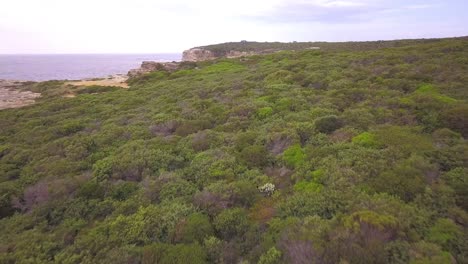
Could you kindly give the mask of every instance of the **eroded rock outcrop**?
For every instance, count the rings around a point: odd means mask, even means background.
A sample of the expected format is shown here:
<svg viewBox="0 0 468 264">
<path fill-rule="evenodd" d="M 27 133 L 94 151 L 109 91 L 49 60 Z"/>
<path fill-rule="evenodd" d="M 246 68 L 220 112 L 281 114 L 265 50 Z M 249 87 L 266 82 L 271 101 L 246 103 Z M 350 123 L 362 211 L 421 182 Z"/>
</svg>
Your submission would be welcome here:
<svg viewBox="0 0 468 264">
<path fill-rule="evenodd" d="M 198 48 L 193 48 L 183 52 L 182 59 L 182 61 L 199 61 L 210 60 L 218 58 L 212 51 L 206 49 Z"/>
<path fill-rule="evenodd" d="M 257 54 L 254 52 L 240 51 L 232 50 L 225 52 L 220 53 L 216 53 L 210 50 L 202 48 L 193 48 L 183 52 L 182 61 L 189 61 L 193 62 L 211 60 L 221 58 L 235 58 L 254 55 Z"/>
<path fill-rule="evenodd" d="M 20 89 L 28 82 L 16 81 L 0 80 L 0 110 L 10 108 L 17 108 L 29 105 L 34 103 L 36 98 L 40 97 L 40 93 L 36 93 L 29 91 Z"/>
<path fill-rule="evenodd" d="M 161 62 L 147 61 L 143 61 L 140 68 L 130 70 L 127 74 L 129 78 L 132 78 L 140 76 L 147 73 L 158 71 L 167 71 L 171 72 L 177 70 L 179 66 L 179 63 L 175 62 Z"/>
</svg>

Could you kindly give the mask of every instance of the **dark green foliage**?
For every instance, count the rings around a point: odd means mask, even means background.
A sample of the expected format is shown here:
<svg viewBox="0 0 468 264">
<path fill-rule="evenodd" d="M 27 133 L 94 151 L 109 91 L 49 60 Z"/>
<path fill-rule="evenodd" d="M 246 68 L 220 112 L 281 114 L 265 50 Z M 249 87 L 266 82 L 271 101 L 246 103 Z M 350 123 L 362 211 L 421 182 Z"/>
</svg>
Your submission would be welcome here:
<svg viewBox="0 0 468 264">
<path fill-rule="evenodd" d="M 158 263 L 165 264 L 182 264 L 189 263 L 200 264 L 207 263 L 207 258 L 206 254 L 204 250 L 200 245 L 196 244 L 179 244 L 175 245 L 165 244 L 156 244 L 145 247 L 143 250 L 142 264 L 154 264 Z"/>
<path fill-rule="evenodd" d="M 337 116 L 331 115 L 327 116 L 316 119 L 314 123 L 315 127 L 319 132 L 328 134 L 336 130 L 341 127 L 342 127 L 342 122 Z"/>
<path fill-rule="evenodd" d="M 127 199 L 139 189 L 137 185 L 135 183 L 131 182 L 121 182 L 116 184 L 116 185 L 112 187 L 111 196 L 112 198 L 117 200 L 122 201 Z"/>
<path fill-rule="evenodd" d="M 130 80 L 130 88 L 102 87 L 80 87 L 73 91 L 75 98 L 62 98 L 73 89 L 61 81 L 29 83 L 23 88 L 43 93 L 36 104 L 23 108 L 0 110 L 0 263 L 345 263 L 467 263 L 468 189 L 468 159 L 467 126 L 468 43 L 466 38 L 454 39 L 335 43 L 230 43 L 205 47 L 221 55 L 230 50 L 262 52 L 267 49 L 284 51 L 265 55 L 182 64 L 175 72 L 158 71 Z M 307 49 L 318 46 L 320 50 Z"/>
<path fill-rule="evenodd" d="M 87 199 L 98 199 L 103 198 L 105 194 L 105 190 L 103 186 L 99 183 L 97 181 L 91 180 L 81 186 L 78 190 L 78 196 Z"/>
<path fill-rule="evenodd" d="M 181 227 L 180 230 L 177 231 L 175 239 L 180 242 L 189 243 L 197 242 L 202 244 L 205 239 L 209 237 L 214 235 L 214 230 L 210 222 L 210 218 L 205 215 L 200 213 L 194 213 L 180 223 Z"/>
<path fill-rule="evenodd" d="M 468 137 L 468 106 L 464 105 L 462 105 L 448 110 L 443 114 L 443 118 L 442 122 L 449 128 L 460 133 L 466 138 Z"/>
<path fill-rule="evenodd" d="M 221 234 L 223 238 L 228 239 L 233 238 L 237 236 L 242 236 L 247 230 L 249 224 L 245 210 L 238 208 L 234 208 L 232 209 L 228 209 L 221 212 L 214 220 L 214 225 L 217 231 Z"/>
<path fill-rule="evenodd" d="M 247 146 L 242 150 L 240 154 L 242 159 L 249 167 L 261 167 L 266 166 L 269 160 L 269 154 L 264 146 L 254 145 L 250 145 L 252 146 Z"/>
<path fill-rule="evenodd" d="M 384 172 L 371 181 L 371 186 L 380 192 L 385 192 L 399 196 L 402 199 L 406 201 L 410 201 L 423 192 L 425 188 L 425 175 L 429 174 L 434 168 L 423 159 L 420 157 L 415 156 L 400 164 L 396 165 L 393 169 Z"/>
</svg>

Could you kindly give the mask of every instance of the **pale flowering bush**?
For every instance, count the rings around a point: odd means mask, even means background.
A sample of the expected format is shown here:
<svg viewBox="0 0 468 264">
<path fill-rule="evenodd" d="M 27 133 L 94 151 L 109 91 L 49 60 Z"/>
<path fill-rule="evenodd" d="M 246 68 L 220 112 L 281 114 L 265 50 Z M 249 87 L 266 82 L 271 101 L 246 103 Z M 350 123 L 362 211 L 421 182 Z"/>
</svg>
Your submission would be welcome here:
<svg viewBox="0 0 468 264">
<path fill-rule="evenodd" d="M 258 187 L 259 191 L 262 193 L 266 194 L 267 196 L 271 196 L 275 190 L 275 185 L 272 183 L 267 183 L 262 186 Z"/>
</svg>

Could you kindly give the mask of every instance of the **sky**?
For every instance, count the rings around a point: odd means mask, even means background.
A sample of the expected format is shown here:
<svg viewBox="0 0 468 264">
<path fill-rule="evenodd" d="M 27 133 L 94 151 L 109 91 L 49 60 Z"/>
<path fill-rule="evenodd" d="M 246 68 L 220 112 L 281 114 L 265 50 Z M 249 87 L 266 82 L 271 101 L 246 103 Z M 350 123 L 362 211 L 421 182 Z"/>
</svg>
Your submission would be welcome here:
<svg viewBox="0 0 468 264">
<path fill-rule="evenodd" d="M 181 52 L 192 47 L 225 42 L 245 40 L 254 41 L 348 41 L 451 37 L 468 35 L 468 0 L 286 0 L 238 0 L 234 1 L 214 0 L 53 0 L 0 0 L 0 54 L 101 53 L 164 53 Z"/>
</svg>

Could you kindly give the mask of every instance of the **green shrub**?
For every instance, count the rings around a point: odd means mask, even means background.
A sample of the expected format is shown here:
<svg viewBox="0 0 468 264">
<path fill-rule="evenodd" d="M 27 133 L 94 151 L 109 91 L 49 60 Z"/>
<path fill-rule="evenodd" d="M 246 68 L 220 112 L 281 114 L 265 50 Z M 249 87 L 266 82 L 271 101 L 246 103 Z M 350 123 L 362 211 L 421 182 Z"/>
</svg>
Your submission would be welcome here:
<svg viewBox="0 0 468 264">
<path fill-rule="evenodd" d="M 328 134 L 342 127 L 342 122 L 338 117 L 333 115 L 328 115 L 330 116 L 326 116 L 316 119 L 314 123 L 315 127 L 319 132 L 323 133 Z"/>
<path fill-rule="evenodd" d="M 375 135 L 369 132 L 364 132 L 352 138 L 352 142 L 355 144 L 361 145 L 367 147 L 377 147 L 379 144 L 377 140 L 376 139 Z"/>
<path fill-rule="evenodd" d="M 135 183 L 131 182 L 121 182 L 113 186 L 113 187 L 111 191 L 111 197 L 116 200 L 122 201 L 127 199 L 132 195 L 139 189 L 137 185 Z"/>
<path fill-rule="evenodd" d="M 252 145 L 246 147 L 241 151 L 240 155 L 243 161 L 250 167 L 263 167 L 268 164 L 269 158 L 269 154 L 264 146 L 258 145 Z"/>
<path fill-rule="evenodd" d="M 273 114 L 273 109 L 270 107 L 264 107 L 262 108 L 261 108 L 257 110 L 257 114 L 256 114 L 259 119 L 265 119 L 269 117 Z"/>
<path fill-rule="evenodd" d="M 231 208 L 233 209 L 228 209 L 221 212 L 214 220 L 214 225 L 217 231 L 221 234 L 223 238 L 228 239 L 232 239 L 237 236 L 242 236 L 247 230 L 249 226 L 249 222 L 247 216 L 247 214 L 244 209 L 238 208 Z"/>
<path fill-rule="evenodd" d="M 192 243 L 197 242 L 201 244 L 203 243 L 205 239 L 209 237 L 214 235 L 214 230 L 210 222 L 209 217 L 203 214 L 199 213 L 195 213 L 190 215 L 187 219 L 183 221 L 181 229 L 176 236 L 176 240 L 185 243 Z"/>
<path fill-rule="evenodd" d="M 193 184 L 184 180 L 177 180 L 164 184 L 160 192 L 160 199 L 165 200 L 171 200 L 175 198 L 182 198 L 191 197 L 196 191 L 197 193 L 197 187 Z"/>
<path fill-rule="evenodd" d="M 448 250 L 452 249 L 453 245 L 455 244 L 458 237 L 462 235 L 462 231 L 460 227 L 455 224 L 451 219 L 445 219 L 440 218 L 436 222 L 430 229 L 428 235 L 428 241 L 432 242 L 439 245 L 444 249 Z"/>
<path fill-rule="evenodd" d="M 282 253 L 274 247 L 272 247 L 265 253 L 261 256 L 258 262 L 258 264 L 277 264 L 281 263 L 281 259 Z"/>
<path fill-rule="evenodd" d="M 305 161 L 306 155 L 304 151 L 299 144 L 297 144 L 290 147 L 283 152 L 283 159 L 286 163 L 287 165 L 292 167 L 296 167 L 300 165 Z"/>
<path fill-rule="evenodd" d="M 301 181 L 294 185 L 294 190 L 297 192 L 318 192 L 322 190 L 323 187 L 324 186 L 315 182 Z"/>
</svg>

